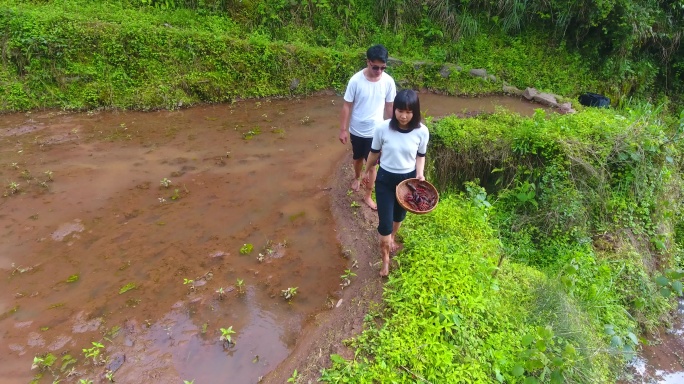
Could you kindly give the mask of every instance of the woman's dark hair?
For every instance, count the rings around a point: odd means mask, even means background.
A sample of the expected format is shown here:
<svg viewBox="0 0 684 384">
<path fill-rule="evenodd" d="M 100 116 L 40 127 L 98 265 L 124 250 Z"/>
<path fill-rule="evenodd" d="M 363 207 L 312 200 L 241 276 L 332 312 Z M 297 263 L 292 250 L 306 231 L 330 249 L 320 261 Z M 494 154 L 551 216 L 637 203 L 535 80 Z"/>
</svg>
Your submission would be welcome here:
<svg viewBox="0 0 684 384">
<path fill-rule="evenodd" d="M 397 119 L 394 110 L 399 109 L 406 110 L 410 110 L 413 112 L 413 116 L 407 125 L 409 130 L 412 130 L 420 127 L 422 117 L 421 116 L 419 100 L 417 93 L 414 90 L 406 89 L 398 92 L 394 100 L 392 117 L 389 125 L 391 129 L 396 130 L 399 128 L 399 123 Z"/>
</svg>

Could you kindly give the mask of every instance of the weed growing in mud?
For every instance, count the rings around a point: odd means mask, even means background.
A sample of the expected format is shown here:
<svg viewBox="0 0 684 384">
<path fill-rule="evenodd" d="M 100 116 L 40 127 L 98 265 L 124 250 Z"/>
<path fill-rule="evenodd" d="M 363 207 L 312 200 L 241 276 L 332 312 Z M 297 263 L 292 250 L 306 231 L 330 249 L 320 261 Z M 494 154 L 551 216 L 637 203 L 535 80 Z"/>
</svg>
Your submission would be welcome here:
<svg viewBox="0 0 684 384">
<path fill-rule="evenodd" d="M 296 368 L 290 378 L 288 378 L 287 383 L 297 383 L 298 377 L 298 372 Z"/>
<path fill-rule="evenodd" d="M 19 167 L 18 163 L 14 162 L 10 164 L 10 168 L 15 169 L 15 170 L 19 168 Z"/>
<path fill-rule="evenodd" d="M 247 244 L 243 244 L 239 251 L 240 254 L 245 255 L 251 253 L 253 249 L 253 245 L 250 243 L 245 243 Z"/>
<path fill-rule="evenodd" d="M 195 289 L 194 280 L 190 279 L 184 278 L 183 284 L 185 285 L 189 285 L 190 288 L 193 292 Z"/>
<path fill-rule="evenodd" d="M 175 188 L 173 193 L 169 198 L 174 201 L 177 200 L 181 199 L 184 195 L 188 195 L 189 191 L 185 185 L 183 185 L 183 191 L 179 188 Z M 165 199 L 161 198 L 159 198 L 160 203 L 162 203 L 166 201 Z"/>
<path fill-rule="evenodd" d="M 357 275 L 349 269 L 346 269 L 343 275 L 341 275 L 342 282 L 341 283 L 342 288 L 344 288 L 350 285 L 351 283 L 351 278 Z"/>
<path fill-rule="evenodd" d="M 6 195 L 4 196 L 13 195 L 19 192 L 20 190 L 20 185 L 17 183 L 13 181 L 12 181 L 8 183 Z"/>
<path fill-rule="evenodd" d="M 300 120 L 301 124 L 306 125 L 310 124 L 312 121 L 309 116 L 305 116 Z"/>
<path fill-rule="evenodd" d="M 281 291 L 281 295 L 287 300 L 289 301 L 296 296 L 298 292 L 297 291 L 298 287 L 288 287 L 288 288 Z"/>
<path fill-rule="evenodd" d="M 107 370 L 105 374 L 105 378 L 110 382 L 114 382 L 114 376 L 113 378 L 114 372 L 110 370 Z"/>
<path fill-rule="evenodd" d="M 67 284 L 68 283 L 70 283 L 75 282 L 79 280 L 79 276 L 78 274 L 74 274 L 70 276 L 66 279 Z"/>
<path fill-rule="evenodd" d="M 239 294 L 243 294 L 244 292 L 244 280 L 238 278 L 237 281 L 237 289 Z"/>
<path fill-rule="evenodd" d="M 78 384 L 93 384 L 93 380 L 87 379 L 79 379 Z"/>
<path fill-rule="evenodd" d="M 160 186 L 166 188 L 167 188 L 172 185 L 172 181 L 166 178 L 163 178 L 160 182 Z"/>
<path fill-rule="evenodd" d="M 350 205 L 352 208 L 356 208 L 360 207 L 360 204 L 358 202 L 354 201 L 352 201 Z"/>
<path fill-rule="evenodd" d="M 122 287 L 119 291 L 119 294 L 122 294 L 127 292 L 133 289 L 137 288 L 137 286 L 135 283 L 131 282 Z"/>
<path fill-rule="evenodd" d="M 49 170 L 46 170 L 44 173 L 45 176 L 47 181 L 53 181 L 53 172 Z"/>
<path fill-rule="evenodd" d="M 183 380 L 183 384 L 194 384 L 194 379 L 192 380 Z"/>
<path fill-rule="evenodd" d="M 22 171 L 20 175 L 24 180 L 29 180 L 33 179 L 32 175 L 31 175 L 30 171 L 25 169 L 25 170 Z"/>
<path fill-rule="evenodd" d="M 244 140 L 250 140 L 255 136 L 259 135 L 261 132 L 260 128 L 259 127 L 255 127 L 250 130 L 244 133 L 243 134 L 242 136 Z"/>
<path fill-rule="evenodd" d="M 175 201 L 181 198 L 180 194 L 180 190 L 175 188 L 174 193 L 170 198 Z"/>
<path fill-rule="evenodd" d="M 350 189 L 348 191 L 347 189 L 346 195 L 349 196 L 353 195 L 354 191 Z"/>
<path fill-rule="evenodd" d="M 111 339 L 115 338 L 119 333 L 121 329 L 121 327 L 117 325 L 115 325 L 107 332 L 105 336 L 105 340 L 110 341 L 111 343 Z"/>
<path fill-rule="evenodd" d="M 104 138 L 109 141 L 122 140 L 130 140 L 132 139 L 132 135 L 128 132 L 128 129 L 125 123 L 121 123 L 118 128 L 115 128 L 109 135 Z"/>
<path fill-rule="evenodd" d="M 50 369 L 56 360 L 56 358 L 52 353 L 48 353 L 41 356 L 35 356 L 31 368 L 31 370 L 38 368 L 41 372 L 47 369 Z"/>
<path fill-rule="evenodd" d="M 224 294 L 225 296 L 225 291 L 223 287 L 221 287 L 215 291 L 218 294 L 219 300 L 223 300 Z"/>
<path fill-rule="evenodd" d="M 231 326 L 227 328 L 220 328 L 221 335 L 219 339 L 221 341 L 224 343 L 224 348 L 227 344 L 228 347 L 234 345 L 231 335 L 236 333 L 233 329 L 232 331 L 232 326 Z"/>
<path fill-rule="evenodd" d="M 101 351 L 104 347 L 104 345 L 98 342 L 91 342 L 94 347 L 82 349 L 84 355 L 87 359 L 92 357 L 94 365 L 99 365 L 104 362 L 104 359 L 100 358 Z"/>
<path fill-rule="evenodd" d="M 13 270 L 12 275 L 13 276 L 17 273 L 22 274 L 28 272 L 30 272 L 35 267 L 16 267 L 14 263 L 13 264 L 12 262 L 11 267 L 15 269 Z"/>
</svg>

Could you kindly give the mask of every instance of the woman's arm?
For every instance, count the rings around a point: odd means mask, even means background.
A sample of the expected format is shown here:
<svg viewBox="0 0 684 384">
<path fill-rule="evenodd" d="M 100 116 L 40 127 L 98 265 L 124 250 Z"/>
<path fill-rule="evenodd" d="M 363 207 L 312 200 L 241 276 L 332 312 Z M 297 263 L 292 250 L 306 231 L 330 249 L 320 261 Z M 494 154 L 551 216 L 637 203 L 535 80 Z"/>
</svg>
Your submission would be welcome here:
<svg viewBox="0 0 684 384">
<path fill-rule="evenodd" d="M 367 183 L 370 181 L 370 175 L 371 167 L 376 167 L 376 165 L 380 155 L 380 152 L 375 153 L 371 151 L 366 161 L 366 169 L 364 173 L 363 178 L 364 182 Z"/>
<path fill-rule="evenodd" d="M 420 179 L 421 180 L 425 180 L 424 173 L 424 169 L 426 158 L 425 156 L 417 156 L 416 159 L 416 178 Z"/>
</svg>

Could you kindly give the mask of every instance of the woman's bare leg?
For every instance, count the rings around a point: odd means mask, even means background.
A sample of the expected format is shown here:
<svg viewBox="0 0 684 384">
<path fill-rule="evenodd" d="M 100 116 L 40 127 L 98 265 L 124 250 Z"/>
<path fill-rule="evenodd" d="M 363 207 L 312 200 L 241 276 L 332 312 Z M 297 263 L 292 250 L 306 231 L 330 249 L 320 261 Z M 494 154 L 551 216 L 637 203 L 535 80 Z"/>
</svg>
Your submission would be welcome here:
<svg viewBox="0 0 684 384">
<path fill-rule="evenodd" d="M 401 222 L 393 222 L 393 228 L 392 232 L 390 236 L 390 252 L 393 253 L 397 251 L 399 247 L 399 246 L 396 242 L 396 235 L 398 231 L 401 226 Z"/>
<path fill-rule="evenodd" d="M 391 235 L 384 236 L 380 235 L 380 246 L 382 261 L 383 265 L 380 271 L 380 277 L 384 277 L 388 276 L 389 272 L 390 253 L 390 249 Z"/>
<path fill-rule="evenodd" d="M 365 186 L 365 195 L 363 201 L 373 210 L 377 210 L 377 204 L 373 201 L 372 196 L 372 191 L 375 184 L 375 180 L 377 175 L 377 166 L 372 165 L 370 169 L 369 179 Z M 367 168 L 370 165 L 366 164 Z"/>
</svg>

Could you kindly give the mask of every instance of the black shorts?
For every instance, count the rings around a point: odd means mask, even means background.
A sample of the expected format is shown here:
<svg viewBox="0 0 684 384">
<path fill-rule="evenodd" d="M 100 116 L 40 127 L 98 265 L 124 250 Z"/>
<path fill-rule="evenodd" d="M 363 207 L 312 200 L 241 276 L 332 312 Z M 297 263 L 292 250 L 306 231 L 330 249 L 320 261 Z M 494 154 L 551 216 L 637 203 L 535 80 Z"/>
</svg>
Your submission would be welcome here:
<svg viewBox="0 0 684 384">
<path fill-rule="evenodd" d="M 353 155 L 353 159 L 356 160 L 363 158 L 367 160 L 369 154 L 371 149 L 372 142 L 373 138 L 366 138 L 357 136 L 350 133 L 350 139 L 352 147 Z"/>
</svg>

